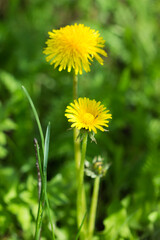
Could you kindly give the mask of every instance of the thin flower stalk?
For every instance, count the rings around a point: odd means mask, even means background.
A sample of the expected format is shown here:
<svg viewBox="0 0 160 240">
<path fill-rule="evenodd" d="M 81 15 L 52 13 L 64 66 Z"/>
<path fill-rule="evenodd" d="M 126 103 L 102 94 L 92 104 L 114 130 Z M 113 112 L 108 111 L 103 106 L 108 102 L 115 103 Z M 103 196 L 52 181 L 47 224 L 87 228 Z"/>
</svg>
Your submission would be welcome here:
<svg viewBox="0 0 160 240">
<path fill-rule="evenodd" d="M 98 200 L 99 188 L 100 182 L 100 178 L 101 177 L 97 176 L 94 181 L 93 194 L 92 196 L 91 205 L 89 217 L 88 230 L 88 236 L 87 240 L 92 240 L 93 235 L 95 226 L 96 213 Z"/>
<path fill-rule="evenodd" d="M 80 139 L 78 138 L 79 134 L 79 131 L 76 127 L 74 130 L 74 149 L 75 157 L 76 171 L 78 175 L 78 171 L 80 164 L 81 157 L 80 146 Z M 77 99 L 78 97 L 78 77 L 74 72 L 73 79 L 73 100 Z"/>
<path fill-rule="evenodd" d="M 77 204 L 77 213 L 78 227 L 80 227 L 84 217 L 85 213 L 83 206 L 84 206 L 84 165 L 86 153 L 87 143 L 88 133 L 87 130 L 84 134 L 82 144 L 81 160 L 80 165 L 78 179 L 78 187 Z M 85 225 L 83 225 L 81 231 L 80 235 L 80 239 L 85 239 Z"/>
<path fill-rule="evenodd" d="M 75 161 L 76 171 L 77 181 L 77 185 L 78 187 L 79 177 L 79 173 L 81 157 L 80 143 L 80 139 L 79 137 L 80 131 L 76 128 L 74 128 L 73 136 L 74 146 L 74 153 Z M 78 98 L 78 75 L 74 74 L 76 73 L 74 71 L 73 80 L 73 100 L 74 100 Z M 86 210 L 86 199 L 84 186 L 83 185 L 82 195 L 83 193 L 82 200 L 82 207 L 81 205 L 82 212 L 85 212 Z M 77 195 L 77 214 L 78 212 L 78 196 L 78 192 Z M 86 222 L 85 220 L 83 223 L 84 227 L 86 227 L 87 229 Z M 77 218 L 78 228 L 79 226 L 78 219 L 78 215 L 77 217 Z"/>
</svg>

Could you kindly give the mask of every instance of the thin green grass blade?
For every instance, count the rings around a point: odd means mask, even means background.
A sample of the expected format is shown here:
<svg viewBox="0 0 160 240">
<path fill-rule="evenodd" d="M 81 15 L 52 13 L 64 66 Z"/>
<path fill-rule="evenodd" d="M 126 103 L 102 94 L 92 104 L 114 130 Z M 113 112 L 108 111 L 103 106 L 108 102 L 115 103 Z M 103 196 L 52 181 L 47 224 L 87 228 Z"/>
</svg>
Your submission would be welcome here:
<svg viewBox="0 0 160 240">
<path fill-rule="evenodd" d="M 36 120 L 38 127 L 41 139 L 42 147 L 44 153 L 44 137 L 40 121 L 35 107 L 31 98 L 28 92 L 24 86 L 22 86 L 22 88 L 26 96 L 27 97 L 30 104 Z"/>
<path fill-rule="evenodd" d="M 41 179 L 41 180 L 43 184 L 43 175 L 42 168 L 41 159 L 40 155 L 38 142 L 37 139 L 34 139 L 35 144 L 36 148 L 37 156 L 39 167 Z"/>
<path fill-rule="evenodd" d="M 44 158 L 43 167 L 43 171 L 46 172 L 47 168 L 48 158 L 49 148 L 50 134 L 50 123 L 49 121 L 47 128 L 45 137 L 44 152 Z"/>
<path fill-rule="evenodd" d="M 79 234 L 80 236 L 81 229 L 84 223 L 87 213 L 87 210 L 83 218 L 82 222 L 80 226 L 77 234 L 75 240 L 78 240 Z"/>
<path fill-rule="evenodd" d="M 36 223 L 35 240 L 39 240 L 40 239 L 41 229 L 43 217 L 44 207 L 45 197 L 44 184 L 42 168 L 41 164 L 41 160 L 39 151 L 39 147 L 38 143 L 36 139 L 34 139 L 36 150 L 36 158 L 38 162 L 38 166 L 37 168 L 38 174 L 40 171 L 40 180 L 39 178 L 39 174 L 38 177 L 38 184 L 39 196 L 39 200 L 37 216 Z M 39 184 L 40 182 L 40 186 Z"/>
<path fill-rule="evenodd" d="M 50 134 L 50 123 L 49 121 L 47 128 L 45 138 L 44 153 L 43 171 L 44 186 L 45 196 L 46 203 L 47 207 L 48 215 L 51 226 L 52 232 L 52 236 L 53 240 L 55 240 L 54 230 L 53 227 L 51 215 L 49 203 L 47 195 L 47 172 L 48 156 L 49 150 Z"/>
<path fill-rule="evenodd" d="M 38 156 L 38 160 L 40 169 L 40 173 L 42 182 L 42 188 L 44 188 L 41 193 L 45 192 L 44 193 L 45 195 L 45 199 L 47 207 L 49 217 L 51 225 L 52 230 L 52 234 L 53 240 L 55 240 L 55 237 L 52 222 L 50 211 L 49 203 L 47 195 L 47 188 L 46 190 L 47 184 L 47 173 L 48 155 L 49 150 L 50 132 L 50 122 L 47 127 L 45 139 L 44 138 L 44 137 L 41 124 L 35 107 L 31 98 L 28 92 L 24 86 L 22 86 L 22 88 L 26 96 L 27 97 L 30 104 L 36 120 L 38 127 L 41 139 L 42 148 L 44 157 L 43 160 L 43 170 L 42 167 L 40 159 L 40 155 L 38 146 L 36 143 L 37 152 Z M 41 200 L 40 202 L 42 202 Z M 42 219 L 41 220 L 42 222 Z"/>
<path fill-rule="evenodd" d="M 49 203 L 47 195 L 47 191 L 45 194 L 46 197 L 45 197 L 47 208 L 49 220 L 51 225 L 52 235 L 53 240 L 55 240 L 54 229 L 53 227 L 51 214 L 50 209 Z"/>
</svg>

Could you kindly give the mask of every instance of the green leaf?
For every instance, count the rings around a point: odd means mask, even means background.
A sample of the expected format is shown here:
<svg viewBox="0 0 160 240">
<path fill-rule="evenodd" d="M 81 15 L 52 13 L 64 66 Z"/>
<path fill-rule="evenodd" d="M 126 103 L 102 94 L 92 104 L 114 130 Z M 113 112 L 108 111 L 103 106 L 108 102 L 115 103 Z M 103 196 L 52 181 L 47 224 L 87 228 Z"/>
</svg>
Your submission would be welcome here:
<svg viewBox="0 0 160 240">
<path fill-rule="evenodd" d="M 158 211 L 153 211 L 155 212 L 151 212 L 148 216 L 149 221 L 153 223 L 157 221 L 155 220 L 157 220 L 159 216 Z"/>
<path fill-rule="evenodd" d="M 1 122 L 0 126 L 0 130 L 3 131 L 8 131 L 16 129 L 17 125 L 9 118 L 5 119 L 5 120 Z"/>
<path fill-rule="evenodd" d="M 27 205 L 23 204 L 11 203 L 10 205 L 9 203 L 8 210 L 10 211 L 14 214 L 15 214 L 17 218 L 19 223 L 20 223 L 23 230 L 25 231 L 29 231 L 31 228 L 31 219 L 30 210 Z"/>
<path fill-rule="evenodd" d="M 0 143 L 1 145 L 5 145 L 7 141 L 6 139 L 6 135 L 2 132 L 0 132 Z"/>
<path fill-rule="evenodd" d="M 118 240 L 120 236 L 121 237 L 127 239 L 134 240 L 134 239 L 131 232 L 129 225 L 129 218 L 127 216 L 127 212 L 125 208 L 121 208 L 120 210 L 112 214 L 106 219 L 104 220 L 105 232 L 105 237 L 106 235 L 107 239 L 111 239 Z M 116 229 L 115 227 L 116 225 Z"/>
<path fill-rule="evenodd" d="M 19 90 L 19 85 L 15 78 L 13 77 L 14 76 L 4 71 L 0 71 L 0 79 L 1 81 L 5 86 L 11 93 L 15 92 L 18 88 Z"/>
<path fill-rule="evenodd" d="M 4 147 L 0 145 L 0 158 L 2 158 L 6 157 L 6 156 L 8 152 L 5 147 Z"/>
</svg>

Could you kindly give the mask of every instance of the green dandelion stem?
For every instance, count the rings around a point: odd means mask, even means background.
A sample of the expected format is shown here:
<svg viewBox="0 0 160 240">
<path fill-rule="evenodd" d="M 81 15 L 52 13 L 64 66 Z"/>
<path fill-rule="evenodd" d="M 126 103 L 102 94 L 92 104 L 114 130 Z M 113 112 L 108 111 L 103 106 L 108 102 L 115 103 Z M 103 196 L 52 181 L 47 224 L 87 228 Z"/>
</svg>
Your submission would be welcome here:
<svg viewBox="0 0 160 240">
<path fill-rule="evenodd" d="M 77 174 L 78 174 L 80 163 L 81 156 L 80 147 L 80 142 L 78 138 L 79 134 L 79 130 L 75 128 L 74 129 L 74 137 L 73 135 L 74 139 L 74 153 L 76 168 Z"/>
<path fill-rule="evenodd" d="M 94 182 L 93 193 L 91 203 L 90 213 L 89 217 L 88 232 L 88 239 L 86 240 L 92 240 L 93 235 L 95 226 L 96 213 L 97 207 L 98 198 L 99 190 L 100 181 L 100 177 L 99 176 L 95 178 Z"/>
<path fill-rule="evenodd" d="M 80 145 L 79 130 L 76 128 L 74 128 L 73 138 L 74 140 L 74 154 L 76 169 L 77 181 L 77 185 L 79 181 L 78 177 L 79 179 L 79 173 L 81 157 Z M 75 73 L 74 71 L 73 80 L 73 98 L 74 100 L 78 98 L 78 77 Z M 82 198 L 83 206 L 81 206 L 82 212 L 85 212 L 86 210 L 86 199 L 85 195 L 84 186 L 83 187 L 82 194 Z M 78 200 L 78 192 L 77 195 L 77 210 L 78 208 L 78 203 L 79 205 Z M 77 215 L 77 220 L 79 223 L 78 217 Z M 86 225 L 84 222 L 84 226 Z"/>
<path fill-rule="evenodd" d="M 77 203 L 77 214 L 78 226 L 79 228 L 82 222 L 83 218 L 83 217 L 85 213 L 84 208 L 85 203 L 84 202 L 85 198 L 84 197 L 84 165 L 86 153 L 87 143 L 88 134 L 87 130 L 84 134 L 82 145 L 81 161 L 80 164 L 78 179 L 78 186 Z M 80 235 L 83 240 L 84 238 L 85 230 L 85 226 L 83 226 Z"/>
<path fill-rule="evenodd" d="M 74 72 L 73 79 L 73 99 L 77 99 L 78 97 L 78 77 Z"/>
<path fill-rule="evenodd" d="M 74 128 L 74 145 L 75 161 L 77 174 L 78 174 L 78 170 L 80 165 L 81 156 L 80 147 L 80 139 L 78 138 L 79 134 L 79 130 L 76 128 Z M 76 74 L 74 72 L 73 79 L 73 98 L 74 100 L 78 98 L 78 78 Z"/>
</svg>

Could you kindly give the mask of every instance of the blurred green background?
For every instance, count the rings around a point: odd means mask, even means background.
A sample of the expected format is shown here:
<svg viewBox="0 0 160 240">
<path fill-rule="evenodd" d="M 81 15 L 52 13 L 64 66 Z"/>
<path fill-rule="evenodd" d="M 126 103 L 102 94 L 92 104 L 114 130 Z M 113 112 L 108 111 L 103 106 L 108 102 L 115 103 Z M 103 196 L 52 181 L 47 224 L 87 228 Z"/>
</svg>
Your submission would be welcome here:
<svg viewBox="0 0 160 240">
<path fill-rule="evenodd" d="M 42 52 L 45 46 L 45 42 L 48 37 L 48 31 L 70 24 L 82 23 L 99 31 L 101 35 L 106 41 L 106 50 L 109 58 L 104 59 L 104 66 L 100 66 L 96 61 L 92 64 L 90 73 L 85 73 L 79 77 L 79 95 L 102 101 L 110 110 L 113 116 L 108 133 L 98 132 L 97 137 L 97 144 L 89 142 L 87 152 L 88 160 L 99 154 L 107 161 L 112 164 L 106 176 L 102 179 L 100 191 L 96 225 L 95 240 L 160 240 L 160 234 L 160 37 L 159 33 L 160 25 L 160 0 L 118 0 L 61 0 L 57 1 L 49 0 L 0 0 L 0 240 L 10 240 L 33 239 L 38 198 L 36 161 L 33 140 L 34 136 L 40 141 L 39 135 L 32 111 L 22 90 L 21 84 L 27 88 L 34 102 L 41 120 L 44 132 L 49 120 L 51 124 L 51 137 L 48 170 L 48 192 L 54 221 L 56 225 L 56 232 L 58 240 L 74 240 L 77 232 L 75 207 L 76 203 L 75 196 L 76 187 L 72 140 L 72 131 L 68 131 L 69 125 L 64 115 L 66 105 L 72 101 L 72 74 L 65 71 L 59 72 L 47 63 Z M 51 239 L 50 227 L 47 216 L 44 216 L 44 223 L 42 229 L 42 240 Z M 85 176 L 87 195 L 91 195 L 93 181 Z"/>
</svg>

